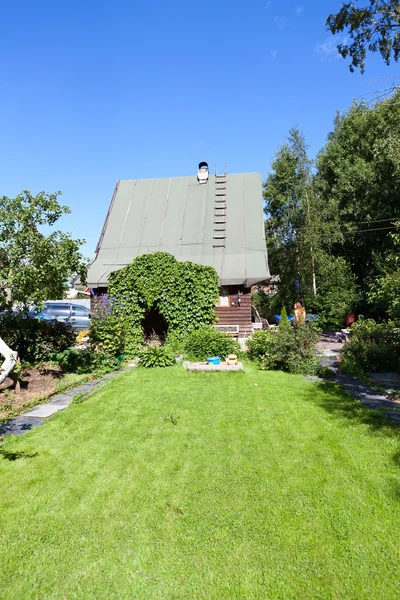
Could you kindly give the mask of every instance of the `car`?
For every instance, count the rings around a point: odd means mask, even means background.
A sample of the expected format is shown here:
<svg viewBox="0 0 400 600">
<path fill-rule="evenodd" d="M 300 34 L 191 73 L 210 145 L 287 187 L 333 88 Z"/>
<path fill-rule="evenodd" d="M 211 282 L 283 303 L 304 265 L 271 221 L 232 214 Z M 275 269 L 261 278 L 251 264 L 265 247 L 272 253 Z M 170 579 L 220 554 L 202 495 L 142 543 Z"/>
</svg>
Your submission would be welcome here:
<svg viewBox="0 0 400 600">
<path fill-rule="evenodd" d="M 89 329 L 91 316 L 89 309 L 84 306 L 69 302 L 53 301 L 47 301 L 41 309 L 35 307 L 29 312 L 29 316 L 34 318 L 49 321 L 54 320 L 71 324 L 74 331 L 83 331 Z"/>
</svg>

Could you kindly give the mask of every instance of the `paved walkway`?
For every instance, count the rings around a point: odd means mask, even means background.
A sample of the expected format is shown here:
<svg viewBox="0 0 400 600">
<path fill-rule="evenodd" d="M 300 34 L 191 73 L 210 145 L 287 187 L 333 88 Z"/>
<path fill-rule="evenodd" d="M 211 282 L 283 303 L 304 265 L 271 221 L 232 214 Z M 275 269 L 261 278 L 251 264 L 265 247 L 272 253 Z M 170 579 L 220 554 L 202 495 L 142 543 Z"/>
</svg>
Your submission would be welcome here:
<svg viewBox="0 0 400 600">
<path fill-rule="evenodd" d="M 339 373 L 340 354 L 343 344 L 337 342 L 333 333 L 328 333 L 323 333 L 320 340 L 317 345 L 317 351 L 321 365 L 332 369 L 335 374 L 332 380 L 339 384 L 367 407 L 374 410 L 380 410 L 391 419 L 400 422 L 400 401 L 390 399 L 386 393 L 379 392 L 366 383 L 348 375 Z M 396 383 L 400 384 L 400 378 L 395 374 L 376 374 L 372 378 L 376 385 L 384 387 L 388 392 L 390 388 L 396 388 Z M 320 380 L 317 378 L 311 378 L 309 379 Z"/>
<path fill-rule="evenodd" d="M 83 394 L 89 396 L 105 383 L 120 373 L 118 372 L 107 374 L 100 379 L 85 383 L 77 387 L 55 396 L 48 402 L 34 407 L 28 411 L 19 415 L 0 425 L 0 435 L 7 435 L 11 434 L 20 435 L 34 428 L 43 424 L 44 419 L 64 409 L 69 406 L 76 396 Z"/>
</svg>

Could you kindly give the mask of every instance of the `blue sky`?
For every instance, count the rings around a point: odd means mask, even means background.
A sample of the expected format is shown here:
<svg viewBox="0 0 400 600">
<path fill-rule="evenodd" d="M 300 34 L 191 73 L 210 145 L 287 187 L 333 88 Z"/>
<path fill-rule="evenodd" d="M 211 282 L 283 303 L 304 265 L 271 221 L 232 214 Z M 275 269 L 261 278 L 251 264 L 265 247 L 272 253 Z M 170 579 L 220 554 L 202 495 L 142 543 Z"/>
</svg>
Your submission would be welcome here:
<svg viewBox="0 0 400 600">
<path fill-rule="evenodd" d="M 200 159 L 229 172 L 260 171 L 265 178 L 273 156 L 294 123 L 305 132 L 312 157 L 324 144 L 336 111 L 347 109 L 353 99 L 375 88 L 369 82 L 379 77 L 398 72 L 397 65 L 387 68 L 379 57 L 370 57 L 365 75 L 349 73 L 347 63 L 336 55 L 335 42 L 322 25 L 327 15 L 338 10 L 341 0 L 254 0 L 248 4 L 234 0 L 191 2 L 179 0 L 169 3 L 152 0 L 146 2 L 90 0 L 56 2 L 45 0 L 2 0 L 0 16 L 2 45 L 0 64 L 1 194 L 13 196 L 21 189 L 63 191 L 62 202 L 70 206 L 72 214 L 62 219 L 60 228 L 88 241 L 83 250 L 88 257 L 92 256 L 117 179 L 175 176 L 194 174 Z"/>
</svg>

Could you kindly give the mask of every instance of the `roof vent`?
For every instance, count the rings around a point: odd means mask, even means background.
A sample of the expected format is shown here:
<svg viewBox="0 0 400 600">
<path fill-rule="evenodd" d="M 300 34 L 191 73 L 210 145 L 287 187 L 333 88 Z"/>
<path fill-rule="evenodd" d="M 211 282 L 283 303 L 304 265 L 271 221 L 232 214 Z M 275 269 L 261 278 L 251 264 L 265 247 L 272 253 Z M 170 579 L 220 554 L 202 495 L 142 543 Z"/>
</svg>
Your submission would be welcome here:
<svg viewBox="0 0 400 600">
<path fill-rule="evenodd" d="M 198 172 L 197 179 L 199 183 L 199 184 L 203 184 L 207 183 L 209 177 L 209 173 L 208 164 L 205 162 L 200 162 L 198 168 Z"/>
</svg>

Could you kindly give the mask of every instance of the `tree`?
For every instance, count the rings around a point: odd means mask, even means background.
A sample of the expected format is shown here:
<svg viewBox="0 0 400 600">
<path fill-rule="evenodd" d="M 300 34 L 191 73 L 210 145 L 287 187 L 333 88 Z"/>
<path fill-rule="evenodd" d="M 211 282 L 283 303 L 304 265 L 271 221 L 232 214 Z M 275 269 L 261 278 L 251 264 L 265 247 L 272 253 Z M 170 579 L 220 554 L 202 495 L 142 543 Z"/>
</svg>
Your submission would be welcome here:
<svg viewBox="0 0 400 600">
<path fill-rule="evenodd" d="M 328 204 L 323 207 L 315 193 L 312 161 L 308 158 L 305 137 L 295 126 L 290 131 L 287 139 L 277 153 L 272 165 L 273 172 L 268 177 L 264 185 L 264 194 L 266 219 L 266 234 L 270 263 L 274 272 L 279 273 L 281 281 L 279 295 L 282 304 L 288 307 L 297 299 L 309 304 L 311 298 L 316 298 L 318 290 L 316 271 L 321 244 L 322 229 L 327 239 L 334 238 L 335 222 L 327 218 Z"/>
<path fill-rule="evenodd" d="M 396 232 L 390 234 L 394 244 L 393 250 L 387 254 L 385 261 L 384 274 L 376 279 L 372 285 L 368 293 L 368 299 L 371 305 L 397 323 L 400 324 L 400 220 L 396 224 Z"/>
<path fill-rule="evenodd" d="M 354 2 L 347 2 L 343 4 L 338 13 L 329 15 L 326 21 L 327 28 L 334 34 L 347 30 L 351 43 L 344 42 L 338 45 L 338 50 L 344 59 L 348 57 L 352 60 L 349 67 L 352 72 L 358 67 L 364 73 L 367 51 L 379 52 L 388 66 L 391 60 L 398 61 L 400 54 L 400 0 L 368 0 L 361 6 L 355 6 Z"/>
<path fill-rule="evenodd" d="M 343 237 L 340 228 L 340 219 L 335 198 L 324 198 L 317 188 L 313 164 L 307 155 L 307 147 L 303 134 L 296 128 L 291 128 L 288 138 L 279 150 L 272 165 L 273 171 L 264 184 L 264 192 L 266 219 L 266 235 L 271 270 L 280 276 L 280 281 L 278 294 L 265 299 L 270 306 L 263 306 L 265 314 L 271 309 L 275 313 L 282 305 L 291 308 L 296 301 L 301 300 L 309 311 L 318 310 L 322 325 L 333 327 L 342 325 L 346 313 L 352 310 L 357 298 L 356 284 L 347 261 L 332 255 L 332 246 L 341 242 Z"/>
<path fill-rule="evenodd" d="M 26 309 L 31 303 L 39 303 L 44 300 L 62 298 L 67 285 L 68 278 L 77 272 L 84 282 L 86 277 L 86 265 L 79 250 L 83 240 L 73 240 L 69 234 L 56 231 L 46 235 L 42 229 L 53 226 L 62 215 L 70 212 L 68 208 L 59 204 L 57 199 L 61 192 L 50 194 L 42 192 L 35 196 L 25 189 L 14 198 L 0 197 L 0 294 L 3 307 L 12 308 L 16 302 Z M 0 353 L 6 358 L 0 369 L 0 383 L 10 374 L 17 362 L 17 352 L 11 350 L 0 337 Z"/>
<path fill-rule="evenodd" d="M 3 298 L 3 305 L 12 306 L 17 303 L 25 307 L 34 303 L 39 303 L 45 300 L 62 298 L 67 286 L 68 279 L 74 274 L 78 274 L 84 283 L 86 276 L 86 265 L 79 250 L 84 240 L 73 240 L 69 234 L 58 231 L 52 231 L 46 235 L 46 229 L 53 226 L 62 215 L 70 212 L 68 207 L 60 205 L 58 201 L 59 192 L 50 194 L 42 191 L 35 196 L 25 189 L 14 198 L 0 197 L 0 288 Z"/>
<path fill-rule="evenodd" d="M 307 156 L 307 150 L 304 137 L 297 128 L 292 128 L 287 139 L 277 153 L 272 165 L 273 172 L 268 177 L 263 186 L 263 194 L 265 202 L 266 224 L 266 235 L 270 262 L 273 271 L 279 273 L 281 278 L 280 293 L 282 304 L 290 307 L 296 298 L 304 298 L 307 277 L 304 272 L 305 264 L 313 262 L 312 239 L 307 249 L 307 254 L 311 255 L 306 258 L 306 248 L 301 244 L 302 230 L 306 223 L 307 213 L 305 209 L 306 201 L 310 194 L 311 164 Z M 311 263 L 311 270 L 307 268 L 313 278 L 313 267 Z"/>
<path fill-rule="evenodd" d="M 335 120 L 333 132 L 329 135 L 328 142 L 317 158 L 316 190 L 322 203 L 330 203 L 336 214 L 336 219 L 340 224 L 340 235 L 332 246 L 333 255 L 343 257 L 351 267 L 362 289 L 364 301 L 370 284 L 380 273 L 387 253 L 393 249 L 393 240 L 389 234 L 394 227 L 393 223 L 400 214 L 400 181 L 399 158 L 396 152 L 395 140 L 400 138 L 400 91 L 391 98 L 370 107 L 365 103 L 354 102 L 347 113 L 339 113 Z M 368 310 L 368 306 L 365 302 L 363 309 Z"/>
</svg>

